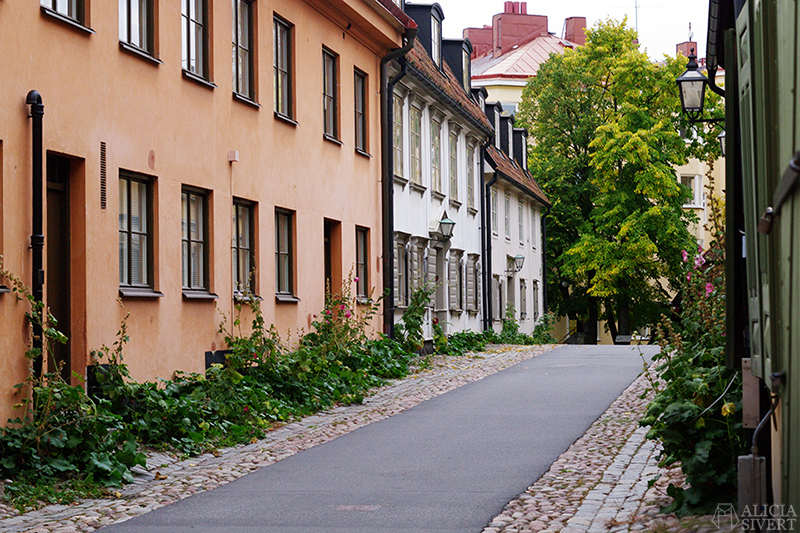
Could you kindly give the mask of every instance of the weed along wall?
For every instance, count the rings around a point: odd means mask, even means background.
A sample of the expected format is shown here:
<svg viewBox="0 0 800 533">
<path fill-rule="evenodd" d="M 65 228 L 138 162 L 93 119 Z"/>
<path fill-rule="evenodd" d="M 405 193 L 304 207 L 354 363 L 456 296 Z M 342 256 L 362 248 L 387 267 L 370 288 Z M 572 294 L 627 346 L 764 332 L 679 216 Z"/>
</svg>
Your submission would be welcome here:
<svg viewBox="0 0 800 533">
<path fill-rule="evenodd" d="M 70 341 L 57 354 L 73 384 L 84 378 L 91 350 L 113 342 L 123 317 L 129 314 L 125 363 L 137 381 L 172 377 L 174 371 L 204 372 L 205 352 L 226 347 L 218 328 L 222 312 L 231 317 L 237 288 L 244 284 L 261 299 L 264 319 L 282 332 L 309 329 L 313 316 L 324 307 L 326 279 L 341 280 L 361 256 L 368 287 L 381 287 L 379 61 L 389 50 L 401 46 L 403 25 L 380 5 L 362 0 L 309 1 L 275 0 L 251 4 L 249 41 L 239 40 L 239 75 L 232 76 L 232 13 L 230 4 L 209 1 L 202 43 L 190 51 L 181 42 L 181 24 L 192 23 L 178 12 L 178 5 L 160 6 L 143 38 L 120 31 L 118 3 L 78 1 L 84 11 L 63 13 L 39 3 L 1 3 L 0 98 L 0 251 L 6 268 L 31 284 L 32 127 L 25 95 L 34 88 L 42 95 L 44 298 Z M 0 293 L 0 424 L 13 415 L 14 385 L 26 378 L 26 305 L 6 292 Z M 273 29 L 278 22 L 288 29 L 288 106 L 277 109 L 273 65 Z M 322 105 L 324 49 L 335 59 L 334 130 L 327 135 Z M 365 81 L 363 112 L 366 140 L 357 151 L 354 117 L 357 72 Z"/>
</svg>

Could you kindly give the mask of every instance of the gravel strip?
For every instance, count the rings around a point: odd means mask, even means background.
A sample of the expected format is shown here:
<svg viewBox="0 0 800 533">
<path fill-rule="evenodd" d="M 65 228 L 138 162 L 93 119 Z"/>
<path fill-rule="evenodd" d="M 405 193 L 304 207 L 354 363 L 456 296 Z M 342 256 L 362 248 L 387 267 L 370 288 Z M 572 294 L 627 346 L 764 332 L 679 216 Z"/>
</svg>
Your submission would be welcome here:
<svg viewBox="0 0 800 533">
<path fill-rule="evenodd" d="M 83 500 L 70 505 L 52 505 L 23 514 L 0 503 L 0 530 L 9 533 L 25 532 L 36 533 L 78 533 L 89 532 L 109 524 L 126 520 L 200 492 L 218 487 L 265 466 L 374 422 L 401 412 L 434 397 L 497 372 L 550 350 L 554 345 L 528 347 L 512 346 L 494 346 L 485 352 L 457 357 L 437 356 L 432 358 L 430 368 L 422 369 L 402 380 L 395 380 L 375 390 L 359 405 L 340 406 L 294 422 L 268 433 L 265 438 L 249 445 L 220 450 L 217 454 L 206 454 L 181 461 L 170 455 L 161 453 L 148 453 L 146 469 L 136 468 L 136 482 L 119 490 L 113 499 Z"/>
</svg>

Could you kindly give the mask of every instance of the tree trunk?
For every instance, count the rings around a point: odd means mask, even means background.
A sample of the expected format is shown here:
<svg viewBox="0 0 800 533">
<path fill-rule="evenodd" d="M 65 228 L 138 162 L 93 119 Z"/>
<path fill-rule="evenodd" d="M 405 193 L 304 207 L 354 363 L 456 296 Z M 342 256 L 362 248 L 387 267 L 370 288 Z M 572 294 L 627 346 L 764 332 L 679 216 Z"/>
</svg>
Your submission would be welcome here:
<svg viewBox="0 0 800 533">
<path fill-rule="evenodd" d="M 607 323 L 612 340 L 612 343 L 616 339 L 618 332 L 615 321 L 615 319 L 612 307 L 610 305 L 606 305 L 606 317 Z"/>
<path fill-rule="evenodd" d="M 586 344 L 595 345 L 597 344 L 598 333 L 597 329 L 598 325 L 598 303 L 596 298 L 587 295 L 588 313 L 586 332 Z M 588 272 L 588 286 L 591 287 L 593 283 L 593 279 L 596 272 L 593 270 Z"/>
</svg>

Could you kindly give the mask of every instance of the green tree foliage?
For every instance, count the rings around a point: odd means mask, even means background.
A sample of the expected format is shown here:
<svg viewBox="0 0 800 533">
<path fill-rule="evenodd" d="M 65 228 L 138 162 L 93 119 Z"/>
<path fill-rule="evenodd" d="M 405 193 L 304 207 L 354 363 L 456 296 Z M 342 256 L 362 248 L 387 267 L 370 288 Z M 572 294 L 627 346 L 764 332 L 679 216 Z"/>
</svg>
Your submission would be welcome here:
<svg viewBox="0 0 800 533">
<path fill-rule="evenodd" d="M 584 321 L 590 331 L 600 315 L 607 320 L 612 333 L 630 333 L 634 328 L 654 323 L 668 300 L 668 289 L 678 289 L 681 250 L 693 248 L 693 240 L 687 228 L 692 219 L 682 208 L 690 193 L 677 183 L 675 168 L 693 157 L 704 159 L 718 149 L 715 137 L 719 128 L 691 128 L 681 113 L 676 78 L 685 69 L 686 59 L 681 56 L 653 64 L 637 46 L 635 31 L 622 22 L 608 20 L 587 31 L 587 45 L 550 56 L 524 90 L 516 121 L 529 130 L 535 143 L 529 158 L 530 171 L 553 203 L 547 222 L 548 279 L 551 310 Z M 707 94 L 707 109 L 716 115 L 722 115 L 717 95 Z M 681 138 L 680 131 L 688 131 L 687 139 Z"/>
</svg>

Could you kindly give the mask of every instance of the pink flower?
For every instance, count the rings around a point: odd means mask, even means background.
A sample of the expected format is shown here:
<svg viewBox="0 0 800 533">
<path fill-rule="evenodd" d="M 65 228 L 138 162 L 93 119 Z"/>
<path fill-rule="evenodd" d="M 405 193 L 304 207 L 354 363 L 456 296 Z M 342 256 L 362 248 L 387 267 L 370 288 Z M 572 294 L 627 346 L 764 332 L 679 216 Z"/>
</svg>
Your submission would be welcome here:
<svg viewBox="0 0 800 533">
<path fill-rule="evenodd" d="M 439 321 L 438 317 L 434 317 L 432 320 L 432 324 L 434 325 L 438 325 Z"/>
<path fill-rule="evenodd" d="M 359 277 L 355 277 L 354 280 L 356 282 L 360 281 L 359 280 Z"/>
<path fill-rule="evenodd" d="M 712 283 L 707 283 L 705 287 L 707 297 L 708 296 L 710 296 L 714 289 L 714 287 Z"/>
<path fill-rule="evenodd" d="M 244 406 L 243 410 L 245 411 L 243 412 L 249 412 L 249 408 L 248 406 Z"/>
<path fill-rule="evenodd" d="M 340 305 L 340 310 L 345 310 L 346 308 L 347 307 L 343 304 Z"/>
<path fill-rule="evenodd" d="M 681 252 L 682 254 L 683 262 L 687 262 L 688 258 L 688 253 L 686 250 L 682 250 Z"/>
<path fill-rule="evenodd" d="M 344 316 L 347 318 L 350 318 L 351 316 L 351 314 L 349 310 L 347 311 L 346 311 Z"/>
<path fill-rule="evenodd" d="M 686 279 L 688 280 L 686 281 L 691 281 L 691 274 L 687 274 Z"/>
<path fill-rule="evenodd" d="M 331 311 L 330 310 L 326 310 L 326 314 L 329 315 L 331 315 Z"/>
<path fill-rule="evenodd" d="M 702 255 L 703 254 L 698 254 L 695 259 L 695 268 L 697 268 L 705 264 L 705 261 Z"/>
</svg>

